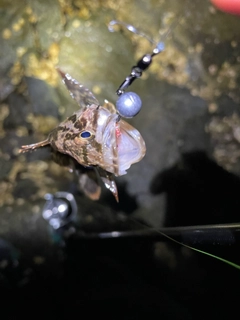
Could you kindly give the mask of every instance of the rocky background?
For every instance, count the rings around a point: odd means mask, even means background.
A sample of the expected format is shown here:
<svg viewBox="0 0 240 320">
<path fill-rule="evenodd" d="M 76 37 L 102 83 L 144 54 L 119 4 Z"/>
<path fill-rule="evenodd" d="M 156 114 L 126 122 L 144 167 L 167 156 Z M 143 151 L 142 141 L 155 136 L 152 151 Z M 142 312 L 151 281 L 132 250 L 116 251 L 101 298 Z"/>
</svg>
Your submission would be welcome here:
<svg viewBox="0 0 240 320">
<path fill-rule="evenodd" d="M 104 270 L 106 264 L 112 264 L 117 255 L 111 261 L 108 250 L 95 243 L 68 246 L 66 251 L 62 246 L 66 244 L 58 234 L 54 234 L 42 217 L 45 194 L 66 191 L 74 194 L 78 205 L 77 229 L 97 232 L 140 228 L 127 217 L 138 219 L 153 227 L 239 222 L 240 203 L 239 197 L 240 183 L 240 114 L 239 110 L 240 92 L 239 86 L 240 52 L 239 36 L 240 19 L 217 11 L 208 1 L 155 1 L 86 1 L 70 0 L 14 1 L 0 0 L 0 201 L 0 246 L 7 256 L 0 257 L 3 288 L 16 287 L 33 289 L 36 282 L 45 277 L 51 284 L 53 292 L 65 275 L 72 285 L 78 270 L 71 267 L 80 261 L 75 257 L 76 251 L 81 252 L 81 261 L 90 260 L 89 265 L 100 264 L 100 270 Z M 108 24 L 113 18 L 133 25 L 158 42 L 169 29 L 165 44 L 165 50 L 155 58 L 151 68 L 129 88 L 140 95 L 143 105 L 141 112 L 130 122 L 140 131 L 146 142 L 147 154 L 141 162 L 132 166 L 126 175 L 116 179 L 119 188 L 120 204 L 116 203 L 109 191 L 103 190 L 101 199 L 97 202 L 90 201 L 78 190 L 76 176 L 54 162 L 49 149 L 43 149 L 27 154 L 19 154 L 19 147 L 45 139 L 50 131 L 78 108 L 59 78 L 57 66 L 93 91 L 102 104 L 105 98 L 115 103 L 117 89 L 141 56 L 153 49 L 146 39 L 120 28 L 113 33 L 108 30 Z M 179 285 L 185 265 L 186 253 L 179 267 L 176 255 L 159 244 L 138 246 L 143 249 L 144 263 L 139 249 L 129 250 L 125 263 L 134 254 L 140 260 L 131 262 L 135 268 L 135 263 L 145 264 L 150 251 L 154 258 L 166 261 L 166 270 L 179 270 Z M 162 298 L 169 306 L 174 304 L 185 319 L 192 316 L 184 299 L 176 302 L 177 290 L 172 301 L 166 292 L 161 291 Z M 133 280 L 136 294 L 141 276 L 131 272 L 119 262 L 109 272 L 119 270 Z M 106 259 L 94 260 L 92 255 L 86 252 L 86 246 L 96 254 L 98 248 Z M 206 275 L 193 258 L 193 270 L 200 273 L 199 284 Z M 153 293 L 150 299 L 155 306 L 157 298 Z M 165 282 L 174 290 L 174 282 Z M 111 282 L 107 276 L 100 283 Z M 91 287 L 96 283 L 88 278 Z M 119 244 L 113 252 L 123 248 Z M 64 268 L 68 256 L 67 273 Z M 7 270 L 9 259 L 13 265 Z M 104 292 L 108 298 L 111 291 Z M 91 276 L 97 271 L 92 268 Z M 130 299 L 127 289 L 125 295 Z M 51 283 L 52 275 L 55 282 Z"/>
</svg>

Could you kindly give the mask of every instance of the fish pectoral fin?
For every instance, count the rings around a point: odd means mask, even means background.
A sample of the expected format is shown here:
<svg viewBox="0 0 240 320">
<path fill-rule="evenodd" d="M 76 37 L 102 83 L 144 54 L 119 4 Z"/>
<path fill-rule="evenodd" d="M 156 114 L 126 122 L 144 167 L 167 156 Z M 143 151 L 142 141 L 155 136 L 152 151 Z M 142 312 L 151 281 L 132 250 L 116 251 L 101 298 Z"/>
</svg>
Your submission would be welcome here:
<svg viewBox="0 0 240 320">
<path fill-rule="evenodd" d="M 106 188 L 110 190 L 114 196 L 117 202 L 119 202 L 118 191 L 117 186 L 114 180 L 114 176 L 113 174 L 106 171 L 100 168 L 97 169 L 100 177 L 104 184 Z"/>
<path fill-rule="evenodd" d="M 47 138 L 46 140 L 33 144 L 28 145 L 24 145 L 19 149 L 19 153 L 23 153 L 34 150 L 38 148 L 43 147 L 49 144 L 49 142 Z"/>
</svg>

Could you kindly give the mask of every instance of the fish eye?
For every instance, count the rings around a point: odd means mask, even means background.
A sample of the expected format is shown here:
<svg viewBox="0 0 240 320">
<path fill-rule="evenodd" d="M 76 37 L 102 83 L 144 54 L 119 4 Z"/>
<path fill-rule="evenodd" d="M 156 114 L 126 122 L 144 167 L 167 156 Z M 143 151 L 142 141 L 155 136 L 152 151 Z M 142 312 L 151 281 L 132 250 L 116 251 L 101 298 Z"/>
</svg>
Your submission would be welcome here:
<svg viewBox="0 0 240 320">
<path fill-rule="evenodd" d="M 83 131 L 80 133 L 80 137 L 86 139 L 91 137 L 92 135 L 92 133 L 88 131 Z"/>
</svg>

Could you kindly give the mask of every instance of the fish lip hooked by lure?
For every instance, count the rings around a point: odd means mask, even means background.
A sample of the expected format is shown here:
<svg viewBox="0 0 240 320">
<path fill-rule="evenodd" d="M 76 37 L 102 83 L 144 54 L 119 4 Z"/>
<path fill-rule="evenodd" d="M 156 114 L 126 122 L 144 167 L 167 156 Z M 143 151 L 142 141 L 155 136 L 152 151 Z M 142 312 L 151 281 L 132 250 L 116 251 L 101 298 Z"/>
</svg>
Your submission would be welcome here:
<svg viewBox="0 0 240 320">
<path fill-rule="evenodd" d="M 95 167 L 105 185 L 114 195 L 118 202 L 117 188 L 113 179 L 112 175 L 119 176 L 126 174 L 131 165 L 138 162 L 145 156 L 146 150 L 145 142 L 140 134 L 135 128 L 125 121 L 120 118 L 114 105 L 106 101 L 102 107 L 91 91 L 86 88 L 68 74 L 66 74 L 59 69 L 57 69 L 72 97 L 81 108 L 50 132 L 46 140 L 33 144 L 22 146 L 19 151 L 21 153 L 34 150 L 40 147 L 50 145 L 54 151 L 67 155 L 75 159 L 78 163 L 84 167 Z"/>
<path fill-rule="evenodd" d="M 137 79 L 141 77 L 142 73 L 151 65 L 153 57 L 164 51 L 164 43 L 152 41 L 152 39 L 132 26 L 120 21 L 113 20 L 109 24 L 109 31 L 114 31 L 113 26 L 120 25 L 126 28 L 130 31 L 146 38 L 155 46 L 151 54 L 145 54 L 132 69 L 130 75 L 126 77 L 115 93 L 119 96 L 116 102 L 116 107 L 107 101 L 101 106 L 98 101 L 90 90 L 86 88 L 68 74 L 57 68 L 57 70 L 72 97 L 78 104 L 80 109 L 77 111 L 49 133 L 48 138 L 43 141 L 34 144 L 22 146 L 19 151 L 22 153 L 36 149 L 48 145 L 52 146 L 53 151 L 66 155 L 75 160 L 81 166 L 87 168 L 94 168 L 106 186 L 113 194 L 118 202 L 118 197 L 117 188 L 112 175 L 119 176 L 126 174 L 131 165 L 138 162 L 145 156 L 146 150 L 146 145 L 140 133 L 132 126 L 121 118 L 132 118 L 138 114 L 141 109 L 142 103 L 140 98 L 135 92 L 125 92 L 128 87 Z M 93 200 L 99 199 L 100 192 L 95 178 L 77 167 L 75 162 L 75 171 L 79 171 L 80 176 L 83 172 L 84 179 L 79 178 L 79 181 L 86 181 L 82 184 L 86 187 L 91 186 L 88 191 L 84 193 Z M 171 30 L 179 23 L 179 18 L 168 31 L 165 35 L 165 39 Z M 91 192 L 91 188 L 96 191 Z M 69 159 L 68 163 L 72 163 Z"/>
</svg>

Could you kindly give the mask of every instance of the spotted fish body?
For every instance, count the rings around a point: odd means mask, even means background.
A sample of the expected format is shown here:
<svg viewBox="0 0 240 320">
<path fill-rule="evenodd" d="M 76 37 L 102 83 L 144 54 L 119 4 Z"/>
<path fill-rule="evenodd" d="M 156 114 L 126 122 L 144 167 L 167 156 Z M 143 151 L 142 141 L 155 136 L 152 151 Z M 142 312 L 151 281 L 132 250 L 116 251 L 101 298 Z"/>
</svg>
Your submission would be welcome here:
<svg viewBox="0 0 240 320">
<path fill-rule="evenodd" d="M 120 176 L 126 173 L 131 164 L 140 160 L 142 156 L 139 152 L 140 145 L 143 141 L 138 131 L 131 126 L 126 122 L 122 120 L 118 121 L 118 115 L 110 113 L 106 108 L 96 105 L 92 105 L 77 112 L 61 124 L 49 134 L 48 141 L 54 149 L 71 156 L 81 164 L 85 166 L 98 166 L 107 171 L 112 173 L 116 176 Z"/>
<path fill-rule="evenodd" d="M 112 175 L 119 176 L 126 174 L 126 170 L 134 163 L 138 162 L 144 157 L 146 150 L 145 143 L 139 132 L 133 127 L 119 117 L 114 106 L 110 103 L 106 101 L 102 107 L 92 93 L 69 75 L 59 71 L 72 97 L 78 102 L 80 109 L 64 121 L 50 133 L 47 139 L 41 142 L 21 147 L 20 152 L 28 151 L 50 144 L 55 151 L 68 155 L 73 158 L 81 165 L 85 167 L 93 167 L 97 169 L 106 187 L 116 194 L 117 190 Z"/>
</svg>

